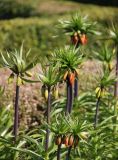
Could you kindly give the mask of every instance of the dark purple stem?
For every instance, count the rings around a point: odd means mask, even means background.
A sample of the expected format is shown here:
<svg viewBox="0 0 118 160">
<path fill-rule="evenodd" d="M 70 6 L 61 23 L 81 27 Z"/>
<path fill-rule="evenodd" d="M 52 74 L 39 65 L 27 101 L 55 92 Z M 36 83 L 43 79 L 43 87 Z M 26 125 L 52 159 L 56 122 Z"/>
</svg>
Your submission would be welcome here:
<svg viewBox="0 0 118 160">
<path fill-rule="evenodd" d="M 96 128 L 98 123 L 98 119 L 99 109 L 100 97 L 97 99 L 96 108 L 96 110 L 94 123 L 94 128 Z"/>
<path fill-rule="evenodd" d="M 118 81 L 115 82 L 114 95 L 116 97 L 118 97 Z M 118 52 L 117 50 L 116 59 L 116 79 L 118 76 Z"/>
<path fill-rule="evenodd" d="M 70 84 L 68 79 L 67 81 L 67 96 L 66 109 L 66 116 L 69 112 L 70 100 Z"/>
<path fill-rule="evenodd" d="M 48 87 L 48 95 L 47 108 L 47 124 L 50 124 L 50 118 L 51 104 L 51 89 L 52 88 Z M 46 133 L 46 142 L 45 151 L 47 152 L 48 151 L 49 141 L 49 131 L 50 133 L 49 128 L 47 128 Z"/>
<path fill-rule="evenodd" d="M 20 88 L 16 83 L 16 92 L 15 103 L 14 110 L 15 108 L 14 119 L 14 128 L 13 132 L 14 136 L 14 141 L 16 142 L 18 131 L 18 119 L 19 105 L 19 88 Z"/>
<path fill-rule="evenodd" d="M 71 113 L 73 104 L 73 87 L 74 86 L 70 85 L 70 100 L 69 113 Z"/>
<path fill-rule="evenodd" d="M 118 98 L 118 79 L 115 83 L 114 94 L 114 96 L 117 100 Z M 117 124 L 117 104 L 115 104 L 114 107 L 114 117 L 115 115 L 114 119 L 114 123 Z M 117 47 L 116 60 L 116 78 L 118 78 L 118 49 Z M 114 126 L 114 133 L 115 135 L 117 131 L 117 127 L 115 126 Z M 117 102 L 116 101 L 116 103 L 117 103 Z"/>
<path fill-rule="evenodd" d="M 76 99 L 78 96 L 78 87 L 79 89 L 78 84 L 78 79 L 76 74 L 74 85 L 74 98 Z M 79 47 L 79 43 L 76 43 L 78 44 L 74 47 L 78 48 Z"/>
<path fill-rule="evenodd" d="M 66 110 L 66 116 L 69 112 L 70 114 L 72 110 L 73 100 L 73 88 L 71 83 L 70 85 L 69 78 L 67 78 L 67 97 Z"/>
<path fill-rule="evenodd" d="M 68 149 L 68 152 L 66 156 L 66 160 L 69 160 L 70 159 L 70 155 L 72 147 L 71 145 Z"/>
<path fill-rule="evenodd" d="M 57 156 L 57 160 L 61 160 L 61 145 L 62 144 L 58 145 Z"/>
<path fill-rule="evenodd" d="M 78 80 L 76 76 L 74 83 L 74 98 L 77 98 L 78 96 Z"/>
</svg>

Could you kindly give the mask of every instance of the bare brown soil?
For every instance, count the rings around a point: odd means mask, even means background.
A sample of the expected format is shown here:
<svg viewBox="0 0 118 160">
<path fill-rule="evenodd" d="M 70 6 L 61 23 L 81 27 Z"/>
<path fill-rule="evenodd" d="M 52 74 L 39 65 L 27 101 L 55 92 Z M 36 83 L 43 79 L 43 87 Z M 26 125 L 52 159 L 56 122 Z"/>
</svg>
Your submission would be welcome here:
<svg viewBox="0 0 118 160">
<path fill-rule="evenodd" d="M 30 126 L 30 127 L 40 125 L 40 124 L 45 112 L 45 101 L 41 94 L 41 88 L 42 84 L 40 83 L 36 83 L 30 84 L 32 83 L 28 83 L 26 84 L 21 86 L 20 89 L 20 115 L 19 113 L 20 119 L 21 128 L 26 129 Z M 87 61 L 82 67 L 79 72 L 79 84 L 80 90 L 85 90 L 85 88 L 92 87 L 94 87 L 93 83 L 90 82 L 94 81 L 93 76 L 94 78 L 94 73 L 97 73 L 98 71 L 98 64 L 97 66 L 95 62 Z M 9 76 L 11 72 L 7 69 L 1 69 L 0 72 L 0 84 L 1 86 L 5 86 L 5 92 L 2 99 L 0 99 L 1 103 L 0 101 L 1 105 L 3 102 L 5 105 L 12 104 L 12 108 L 13 107 L 15 95 L 15 84 L 7 84 L 7 79 Z M 32 73 L 40 72 L 37 66 L 36 68 L 32 70 Z M 63 89 L 64 91 L 64 86 L 63 83 L 60 87 L 60 95 L 62 92 Z M 91 84 L 93 85 L 90 85 Z"/>
</svg>

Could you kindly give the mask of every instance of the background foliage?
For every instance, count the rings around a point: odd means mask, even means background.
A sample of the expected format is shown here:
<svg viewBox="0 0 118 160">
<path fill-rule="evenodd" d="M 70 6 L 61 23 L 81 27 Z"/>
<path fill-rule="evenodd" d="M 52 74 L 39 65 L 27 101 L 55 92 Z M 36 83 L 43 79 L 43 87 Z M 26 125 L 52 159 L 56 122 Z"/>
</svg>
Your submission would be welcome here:
<svg viewBox="0 0 118 160">
<path fill-rule="evenodd" d="M 70 44 L 70 39 L 64 35 L 62 30 L 57 27 L 58 19 L 67 19 L 72 14 L 77 11 L 80 11 L 83 15 L 88 14 L 92 20 L 98 21 L 102 26 L 98 26 L 100 31 L 107 31 L 105 30 L 110 27 L 112 21 L 114 21 L 118 27 L 118 14 L 117 1 L 88 1 L 75 0 L 71 1 L 63 0 L 30 0 L 26 1 L 22 0 L 0 0 L 0 49 L 4 55 L 5 50 L 11 51 L 15 48 L 19 48 L 24 40 L 24 49 L 27 50 L 31 48 L 31 55 L 38 54 L 41 62 L 43 62 L 45 56 L 50 59 L 50 53 L 59 46 L 63 46 L 66 44 Z M 45 125 L 39 130 L 32 130 L 37 126 L 43 122 L 46 106 L 40 92 L 41 86 L 34 84 L 36 88 L 32 88 L 33 84 L 26 84 L 23 91 L 21 86 L 21 92 L 20 117 L 21 121 L 19 130 L 28 134 L 19 138 L 16 145 L 13 144 L 13 138 L 10 131 L 13 124 L 11 119 L 13 112 L 13 93 L 13 84 L 7 85 L 5 92 L 0 98 L 0 109 L 1 121 L 0 134 L 6 136 L 9 140 L 0 137 L 0 158 L 6 160 L 12 159 L 24 159 L 26 154 L 29 160 L 33 158 L 39 160 L 40 156 L 45 157 L 45 152 L 43 149 L 45 137 Z M 100 105 L 100 120 L 102 122 L 94 133 L 92 125 L 89 129 L 90 133 L 87 144 L 81 138 L 79 145 L 80 148 L 73 153 L 71 158 L 78 159 L 78 155 L 82 159 L 88 159 L 105 160 L 105 158 L 113 160 L 117 160 L 118 142 L 118 136 L 113 136 L 113 120 L 112 116 L 114 115 L 113 107 L 115 102 L 109 102 L 109 96 L 112 100 L 113 98 L 111 95 L 102 99 Z M 93 120 L 96 102 L 95 90 L 97 82 L 93 74 L 100 75 L 99 71 L 100 67 L 99 62 L 93 61 L 89 61 L 84 64 L 79 72 L 79 84 L 80 94 L 77 100 L 74 104 L 73 116 L 76 117 L 80 113 L 78 122 L 85 120 L 90 123 L 94 121 Z M 57 124 L 55 115 L 64 111 L 65 103 L 66 105 L 65 97 L 65 93 L 61 87 L 60 88 L 59 97 L 63 98 L 59 99 L 53 103 L 53 109 L 52 116 L 54 128 L 56 128 Z M 51 139 L 50 156 L 51 160 L 57 150 L 57 146 L 53 143 L 55 139 Z M 88 47 L 91 43 L 95 44 L 94 46 L 97 50 L 97 43 L 98 36 L 92 38 L 89 37 L 89 44 L 87 46 L 88 50 L 91 51 L 91 47 Z M 52 135 L 60 132 L 57 126 L 57 131 L 55 132 L 52 125 Z M 93 5 L 94 3 L 104 5 L 108 5 L 111 7 Z M 73 131 L 79 124 L 72 126 Z M 85 51 L 92 57 L 92 52 Z M 4 77 L 10 73 L 3 72 Z M 61 150 L 65 155 L 65 147 Z M 88 131 L 88 126 L 82 131 Z M 81 2 L 86 2 L 87 4 L 79 3 Z M 76 124 L 74 120 L 71 124 Z M 105 42 L 103 38 L 101 42 Z M 30 129 L 31 133 L 27 133 Z M 11 105 L 6 105 L 7 102 Z M 10 151 L 8 155 L 5 154 Z M 28 96 L 32 94 L 32 97 Z M 16 152 L 17 149 L 20 152 Z M 106 37 L 106 32 L 104 34 Z"/>
<path fill-rule="evenodd" d="M 71 14 L 76 11 L 80 11 L 84 14 L 89 14 L 89 15 L 92 19 L 97 20 L 102 23 L 104 27 L 108 26 L 112 20 L 117 21 L 118 17 L 117 19 L 118 12 L 117 8 L 109 8 L 90 5 L 85 5 L 80 3 L 76 3 L 65 1 L 50 0 L 48 1 L 37 0 L 33 1 L 34 0 L 29 0 L 25 2 L 21 0 L 0 0 L 0 19 L 4 19 L 0 21 L 0 46 L 1 50 L 8 49 L 6 50 L 11 50 L 15 47 L 18 48 L 24 40 L 26 49 L 28 48 L 32 48 L 32 53 L 34 54 L 38 53 L 42 55 L 49 55 L 53 48 L 60 46 L 66 43 L 66 41 L 70 44 L 70 40 L 65 40 L 65 38 L 60 30 L 55 29 L 55 28 L 57 24 L 57 19 L 64 19 L 68 17 L 68 11 L 70 15 Z M 4 20 L 5 19 L 11 19 L 9 20 Z"/>
</svg>

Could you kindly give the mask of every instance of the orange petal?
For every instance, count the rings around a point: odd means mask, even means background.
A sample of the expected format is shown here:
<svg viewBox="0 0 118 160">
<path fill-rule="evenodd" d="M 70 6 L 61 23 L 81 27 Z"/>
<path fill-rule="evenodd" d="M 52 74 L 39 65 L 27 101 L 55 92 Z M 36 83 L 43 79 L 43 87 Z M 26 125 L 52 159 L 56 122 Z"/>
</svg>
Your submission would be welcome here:
<svg viewBox="0 0 118 160">
<path fill-rule="evenodd" d="M 73 86 L 75 78 L 75 74 L 73 73 L 71 73 L 69 78 L 71 86 L 72 84 Z"/>
<path fill-rule="evenodd" d="M 86 44 L 88 42 L 87 38 L 85 34 L 82 34 L 80 38 L 81 42 L 82 45 Z"/>
</svg>

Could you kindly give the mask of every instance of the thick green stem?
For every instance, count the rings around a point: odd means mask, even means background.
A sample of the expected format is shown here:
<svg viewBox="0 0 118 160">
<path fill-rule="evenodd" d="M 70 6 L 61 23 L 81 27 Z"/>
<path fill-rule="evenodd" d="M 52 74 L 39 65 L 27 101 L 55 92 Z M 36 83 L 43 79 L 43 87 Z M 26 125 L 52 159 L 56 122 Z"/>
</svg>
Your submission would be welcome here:
<svg viewBox="0 0 118 160">
<path fill-rule="evenodd" d="M 14 136 L 14 141 L 16 141 L 18 132 L 18 119 L 19 105 L 19 88 L 20 88 L 16 83 L 16 92 L 15 103 L 14 107 L 15 111 L 14 116 L 14 128 L 13 132 Z M 18 79 L 18 76 L 17 77 Z"/>
<path fill-rule="evenodd" d="M 68 152 L 66 156 L 66 160 L 69 160 L 70 159 L 70 155 L 72 147 L 71 145 L 68 149 Z"/>
<path fill-rule="evenodd" d="M 49 160 L 49 155 L 47 154 L 46 153 L 45 160 Z"/>
<path fill-rule="evenodd" d="M 57 160 L 61 160 L 61 145 L 62 144 L 58 145 L 57 156 Z"/>
<path fill-rule="evenodd" d="M 50 118 L 51 104 L 51 89 L 52 88 L 48 87 L 48 95 L 47 108 L 47 124 L 50 124 Z M 48 151 L 49 141 L 49 131 L 50 133 L 49 128 L 47 128 L 46 133 L 46 140 L 45 151 L 47 152 Z"/>
<path fill-rule="evenodd" d="M 96 128 L 98 123 L 99 108 L 100 98 L 100 96 L 97 100 L 96 107 L 96 109 L 94 121 L 94 128 Z"/>
</svg>

